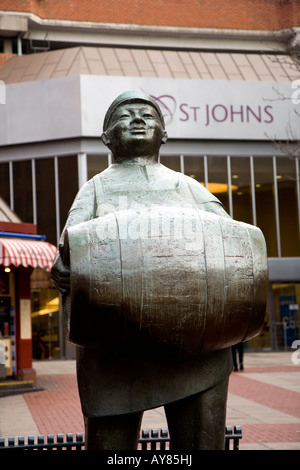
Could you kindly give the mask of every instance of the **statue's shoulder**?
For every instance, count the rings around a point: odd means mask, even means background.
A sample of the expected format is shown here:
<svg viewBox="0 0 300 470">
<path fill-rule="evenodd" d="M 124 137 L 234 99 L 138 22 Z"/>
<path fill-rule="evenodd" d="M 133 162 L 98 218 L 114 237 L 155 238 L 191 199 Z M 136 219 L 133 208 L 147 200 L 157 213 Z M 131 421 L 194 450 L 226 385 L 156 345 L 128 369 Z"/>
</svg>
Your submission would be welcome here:
<svg viewBox="0 0 300 470">
<path fill-rule="evenodd" d="M 102 171 L 95 175 L 92 179 L 94 182 L 97 181 L 103 177 L 108 176 L 111 174 L 113 174 L 119 169 L 120 165 L 118 164 L 112 164 L 106 168 Z"/>
<path fill-rule="evenodd" d="M 209 202 L 220 202 L 209 190 L 205 188 L 205 186 L 196 180 L 195 179 L 183 174 L 180 174 L 180 177 L 181 181 L 188 185 L 189 188 L 196 200 L 197 200 L 202 203 Z"/>
<path fill-rule="evenodd" d="M 92 177 L 89 181 L 94 187 L 96 187 L 100 184 L 101 186 L 102 181 L 107 179 L 111 177 L 115 174 L 116 174 L 119 168 L 119 165 L 115 164 L 113 164 L 111 165 L 102 171 Z"/>
</svg>

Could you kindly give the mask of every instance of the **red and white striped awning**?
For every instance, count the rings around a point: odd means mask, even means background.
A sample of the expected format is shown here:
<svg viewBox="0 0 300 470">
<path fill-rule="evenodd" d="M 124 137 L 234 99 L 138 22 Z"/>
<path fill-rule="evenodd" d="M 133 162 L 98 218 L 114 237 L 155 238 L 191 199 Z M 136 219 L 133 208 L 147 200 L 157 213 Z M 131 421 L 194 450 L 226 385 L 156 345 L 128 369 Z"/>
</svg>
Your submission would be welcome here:
<svg viewBox="0 0 300 470">
<path fill-rule="evenodd" d="M 53 245 L 47 242 L 43 241 L 30 240 L 24 239 L 0 238 L 0 265 L 3 265 L 7 267 L 11 265 L 15 266 L 34 267 L 40 267 L 50 271 L 57 251 L 57 248 Z"/>
</svg>

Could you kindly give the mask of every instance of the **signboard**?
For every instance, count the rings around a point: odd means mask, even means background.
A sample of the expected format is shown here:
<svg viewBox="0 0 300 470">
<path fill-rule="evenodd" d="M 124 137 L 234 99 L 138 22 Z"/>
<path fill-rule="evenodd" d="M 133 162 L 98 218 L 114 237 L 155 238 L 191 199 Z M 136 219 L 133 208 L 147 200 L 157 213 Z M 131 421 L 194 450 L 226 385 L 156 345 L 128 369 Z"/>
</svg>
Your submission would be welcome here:
<svg viewBox="0 0 300 470">
<path fill-rule="evenodd" d="M 7 377 L 12 375 L 12 345 L 11 338 L 9 337 L 2 337 L 0 340 L 0 364 L 4 364 L 6 369 L 6 373 Z M 1 358 L 2 355 L 2 360 Z"/>
<path fill-rule="evenodd" d="M 291 82 L 275 82 L 171 79 L 139 78 L 133 77 L 81 76 L 80 88 L 81 92 L 82 134 L 86 136 L 97 136 L 101 134 L 102 124 L 105 112 L 113 100 L 122 92 L 133 89 L 139 89 L 149 94 L 157 100 L 163 112 L 169 138 L 186 139 L 276 140 L 281 139 L 295 140 L 300 139 L 300 103 L 292 99 L 294 92 Z"/>
<path fill-rule="evenodd" d="M 279 300 L 280 304 L 280 312 L 282 327 L 282 331 L 283 343 L 285 347 L 291 345 L 298 337 L 298 325 L 297 320 L 298 304 L 296 304 L 296 296 L 293 295 L 289 296 L 280 296 Z"/>
<path fill-rule="evenodd" d="M 27 339 L 31 339 L 31 300 L 29 299 L 20 299 L 20 339 L 24 340 Z"/>
<path fill-rule="evenodd" d="M 167 79 L 113 76 L 81 75 L 11 84 L 5 87 L 6 97 L 5 102 L 0 102 L 0 146 L 83 137 L 101 137 L 104 114 L 111 102 L 122 92 L 134 89 L 139 89 L 153 96 L 158 102 L 163 112 L 169 137 L 174 139 L 253 140 L 300 140 L 300 79 L 293 82 L 262 82 L 256 81 Z"/>
</svg>

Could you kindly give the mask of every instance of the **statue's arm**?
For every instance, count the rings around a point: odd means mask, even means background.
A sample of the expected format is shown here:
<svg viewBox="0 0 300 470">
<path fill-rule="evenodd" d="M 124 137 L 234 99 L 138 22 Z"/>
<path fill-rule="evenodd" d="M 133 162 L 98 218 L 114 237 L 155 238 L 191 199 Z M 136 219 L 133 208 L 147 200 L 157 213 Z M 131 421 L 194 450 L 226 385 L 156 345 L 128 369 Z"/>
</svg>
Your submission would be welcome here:
<svg viewBox="0 0 300 470">
<path fill-rule="evenodd" d="M 65 238 L 64 234 L 66 229 L 79 223 L 93 219 L 96 213 L 95 200 L 95 193 L 93 180 L 90 180 L 80 189 L 70 209 L 66 223 L 61 235 L 57 254 L 56 256 L 51 270 L 51 274 L 55 287 L 63 294 L 70 290 L 70 271 L 67 259 L 68 259 L 67 247 L 65 245 L 64 240 Z"/>
</svg>

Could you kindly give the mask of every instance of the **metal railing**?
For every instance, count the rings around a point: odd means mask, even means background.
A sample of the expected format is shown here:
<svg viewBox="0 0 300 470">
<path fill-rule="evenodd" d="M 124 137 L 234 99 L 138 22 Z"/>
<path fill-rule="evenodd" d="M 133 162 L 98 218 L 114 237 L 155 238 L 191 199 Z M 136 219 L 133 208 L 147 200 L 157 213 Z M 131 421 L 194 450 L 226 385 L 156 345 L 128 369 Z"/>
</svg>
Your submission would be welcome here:
<svg viewBox="0 0 300 470">
<path fill-rule="evenodd" d="M 85 443 L 83 433 L 67 433 L 66 435 L 62 434 L 57 434 L 56 439 L 54 434 L 48 434 L 46 438 L 42 435 L 38 435 L 37 438 L 30 436 L 27 437 L 27 443 L 24 436 L 14 437 L 9 437 L 6 444 L 5 437 L 0 437 L 0 450 L 84 450 Z M 149 450 L 153 451 L 158 450 L 162 451 L 167 450 L 172 450 L 169 434 L 167 429 L 145 429 L 142 430 L 138 445 L 138 450 Z M 225 431 L 225 450 L 239 450 L 239 442 L 242 437 L 242 431 L 241 426 L 226 426 Z"/>
</svg>

